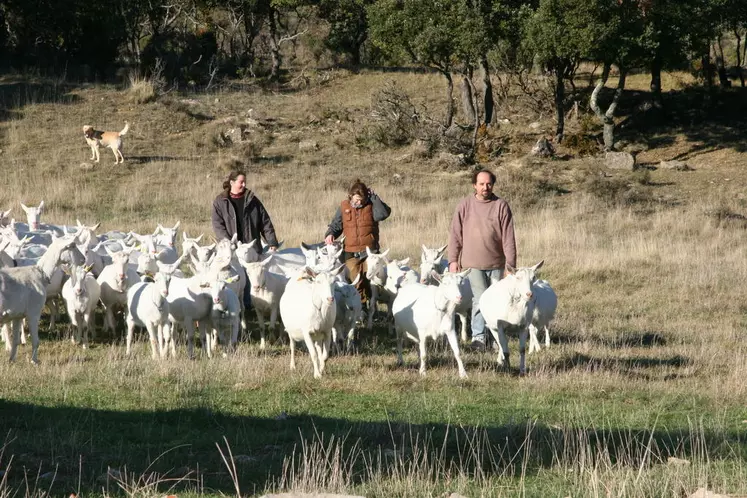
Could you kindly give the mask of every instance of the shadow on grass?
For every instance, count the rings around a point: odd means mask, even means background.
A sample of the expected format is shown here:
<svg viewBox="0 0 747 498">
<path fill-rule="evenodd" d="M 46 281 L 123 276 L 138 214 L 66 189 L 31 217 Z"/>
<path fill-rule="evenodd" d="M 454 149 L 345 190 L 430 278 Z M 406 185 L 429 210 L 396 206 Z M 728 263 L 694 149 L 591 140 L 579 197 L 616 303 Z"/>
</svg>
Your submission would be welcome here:
<svg viewBox="0 0 747 498">
<path fill-rule="evenodd" d="M 637 347 L 653 348 L 667 345 L 667 340 L 663 333 L 652 331 L 645 331 L 625 332 L 613 337 L 608 337 L 592 334 L 577 335 L 567 331 L 561 330 L 552 330 L 550 335 L 551 343 L 556 344 L 575 344 L 591 342 L 603 346 L 610 348 L 619 349 Z"/>
<path fill-rule="evenodd" d="M 620 358 L 598 358 L 588 355 L 580 353 L 576 353 L 572 355 L 552 362 L 546 368 L 557 371 L 566 371 L 574 369 L 581 369 L 589 372 L 602 371 L 610 371 L 621 372 L 625 374 L 642 369 L 650 369 L 663 367 L 680 368 L 691 365 L 692 361 L 688 358 L 679 355 L 663 358 L 639 356 L 635 356 Z"/>
<path fill-rule="evenodd" d="M 126 162 L 131 163 L 146 164 L 156 162 L 166 162 L 182 160 L 188 160 L 188 158 L 182 158 L 170 156 L 126 156 Z"/>
<path fill-rule="evenodd" d="M 440 469 L 456 469 L 485 478 L 517 478 L 536 475 L 537 470 L 559 464 L 572 465 L 575 458 L 621 462 L 634 468 L 647 462 L 666 461 L 668 455 L 694 459 L 717 458 L 747 459 L 739 434 L 726 431 L 693 433 L 690 429 L 664 431 L 646 428 L 548 427 L 531 421 L 474 427 L 455 427 L 440 423 L 419 425 L 395 420 L 361 422 L 310 415 L 280 415 L 275 418 L 229 415 L 212 411 L 209 407 L 163 411 L 113 411 L 61 406 L 50 407 L 0 400 L 0 418 L 6 438 L 1 461 L 10 489 L 24 489 L 26 481 L 57 496 L 74 492 L 85 495 L 106 491 L 106 495 L 129 494 L 139 486 L 142 495 L 155 495 L 156 488 L 147 489 L 148 482 L 157 485 L 157 493 L 185 491 L 234 494 L 234 487 L 216 444 L 226 453 L 225 436 L 236 463 L 238 481 L 243 494 L 259 492 L 289 476 L 283 466 L 295 457 L 295 466 L 308 464 L 318 472 L 329 472 L 333 450 L 320 460 L 309 459 L 310 447 L 332 448 L 332 440 L 340 445 L 341 455 L 359 454 L 351 466 L 350 485 L 362 485 L 373 476 L 367 469 L 375 459 L 383 475 L 399 475 L 410 461 Z M 117 480 L 124 482 L 125 493 L 120 489 Z M 298 467 L 296 476 L 304 475 Z"/>
</svg>

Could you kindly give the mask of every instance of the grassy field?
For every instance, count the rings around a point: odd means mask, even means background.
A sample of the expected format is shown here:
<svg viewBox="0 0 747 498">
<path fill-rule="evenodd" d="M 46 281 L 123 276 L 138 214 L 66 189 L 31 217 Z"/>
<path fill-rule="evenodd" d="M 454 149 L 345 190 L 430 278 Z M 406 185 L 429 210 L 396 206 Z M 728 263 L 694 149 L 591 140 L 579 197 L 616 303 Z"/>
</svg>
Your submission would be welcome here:
<svg viewBox="0 0 747 498">
<path fill-rule="evenodd" d="M 507 198 L 514 210 L 520 266 L 546 260 L 542 272 L 559 294 L 559 309 L 552 330 L 553 345 L 528 358 L 529 376 L 497 370 L 494 353 L 465 353 L 468 380 L 458 380 L 455 362 L 444 345 L 431 345 L 426 379 L 418 376 L 416 349 L 409 349 L 404 370 L 396 367 L 393 340 L 381 326 L 364 338 L 356 355 L 331 357 L 322 380 L 312 379 L 310 361 L 302 353 L 297 372 L 289 372 L 287 347 L 277 343 L 264 353 L 257 348 L 256 333 L 229 358 L 187 360 L 151 361 L 143 339 L 126 358 L 121 336 L 100 336 L 86 352 L 61 339 L 66 325 L 41 337 L 40 366 L 29 365 L 30 347 L 21 347 L 17 363 L 0 362 L 1 496 L 87 495 L 156 496 L 260 495 L 273 491 L 339 492 L 369 496 L 578 496 L 687 496 L 700 487 L 735 496 L 747 495 L 747 346 L 743 282 L 747 279 L 744 118 L 704 120 L 620 132 L 626 140 L 644 140 L 651 146 L 638 155 L 641 171 L 606 171 L 600 157 L 582 157 L 561 146 L 556 160 L 535 161 L 523 158 L 535 140 L 554 125 L 528 110 L 490 132 L 505 148 L 485 165 L 498 173 L 497 193 Z M 12 78 L 0 79 L 2 183 L 0 207 L 21 218 L 20 202 L 35 206 L 42 198 L 48 208 L 42 221 L 72 224 L 102 222 L 101 230 L 152 231 L 157 223 L 172 225 L 178 220 L 189 235 L 210 234 L 209 207 L 231 165 L 242 164 L 287 246 L 320 240 L 348 184 L 360 176 L 394 209 L 382 226 L 382 246 L 398 257 L 419 258 L 419 244 L 443 245 L 456 201 L 470 192 L 469 171 L 400 150 L 359 143 L 370 118 L 371 95 L 391 81 L 437 117 L 442 111 L 443 82 L 437 75 L 329 72 L 303 92 L 268 91 L 249 84 L 206 94 L 169 94 L 153 102 L 138 104 L 132 93 L 120 88 Z M 101 164 L 91 165 L 81 126 L 119 131 L 127 120 L 132 128 L 125 138 L 125 164 L 114 166 L 111 151 L 101 151 Z M 223 138 L 249 117 L 261 123 L 248 129 L 248 140 L 228 146 Z M 657 169 L 661 160 L 685 159 L 691 171 Z M 683 75 L 669 75 L 664 90 L 681 90 L 689 83 Z M 631 99 L 648 85 L 645 77 L 631 78 Z M 713 102 L 745 101 L 737 88 Z M 509 343 L 516 363 L 516 340 Z"/>
</svg>

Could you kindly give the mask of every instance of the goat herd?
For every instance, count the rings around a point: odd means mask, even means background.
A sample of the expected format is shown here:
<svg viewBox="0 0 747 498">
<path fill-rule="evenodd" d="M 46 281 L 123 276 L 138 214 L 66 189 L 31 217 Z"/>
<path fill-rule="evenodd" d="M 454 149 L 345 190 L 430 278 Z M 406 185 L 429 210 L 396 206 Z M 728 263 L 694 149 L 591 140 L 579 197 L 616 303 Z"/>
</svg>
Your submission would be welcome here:
<svg viewBox="0 0 747 498">
<path fill-rule="evenodd" d="M 460 377 L 467 375 L 460 357 L 455 318 L 460 317 L 462 343 L 467 341 L 467 316 L 473 304 L 467 270 L 450 274 L 442 257 L 445 248 L 422 247 L 420 273 L 408 268 L 409 259 L 387 259 L 388 249 L 380 254 L 368 252 L 366 276 L 371 283 L 371 304 L 366 318 L 358 291 L 345 279 L 345 266 L 339 263 L 343 243 L 304 245 L 271 253 L 257 253 L 254 244 L 225 239 L 206 246 L 182 233 L 182 255 L 176 249 L 178 222 L 171 228 L 159 224 L 153 234 L 114 231 L 96 236 L 97 226 L 61 226 L 40 224 L 44 201 L 37 207 L 22 206 L 28 219 L 26 224 L 9 219 L 10 211 L 0 213 L 0 318 L 2 337 L 13 362 L 19 343 L 25 344 L 24 320 L 32 340 L 32 362 L 38 362 L 38 331 L 43 306 L 50 309 L 50 328 L 54 326 L 58 300 L 63 299 L 73 328 L 72 342 L 86 348 L 94 336 L 94 310 L 100 301 L 105 312 L 103 330 L 117 331 L 117 318 L 126 324 L 126 353 L 130 355 L 135 326 L 147 328 L 153 359 L 176 355 L 176 324 L 184 330 L 188 357 L 194 357 L 195 325 L 199 329 L 203 352 L 211 358 L 219 344 L 226 355 L 235 349 L 241 327 L 247 328 L 243 313 L 244 291 L 249 288 L 260 331 L 260 348 L 265 348 L 265 322 L 269 318 L 269 329 L 274 329 L 279 315 L 290 339 L 291 369 L 295 369 L 295 342 L 304 342 L 312 362 L 314 377 L 321 377 L 332 343 L 351 346 L 358 322 L 371 329 L 378 301 L 387 304 L 388 329 L 396 331 L 398 363 L 401 365 L 404 336 L 419 344 L 420 374 L 426 373 L 426 339 L 446 337 L 456 360 Z M 478 302 L 498 350 L 498 365 L 508 363 L 507 330 L 517 330 L 520 342 L 520 375 L 525 373 L 526 339 L 530 337 L 529 352 L 539 349 L 537 329 L 545 330 L 545 345 L 549 345 L 548 325 L 555 313 L 558 299 L 548 283 L 535 277 L 542 262 L 528 268 L 508 269 L 505 278 L 491 283 Z M 187 277 L 180 269 L 182 262 L 189 263 L 193 276 Z"/>
</svg>

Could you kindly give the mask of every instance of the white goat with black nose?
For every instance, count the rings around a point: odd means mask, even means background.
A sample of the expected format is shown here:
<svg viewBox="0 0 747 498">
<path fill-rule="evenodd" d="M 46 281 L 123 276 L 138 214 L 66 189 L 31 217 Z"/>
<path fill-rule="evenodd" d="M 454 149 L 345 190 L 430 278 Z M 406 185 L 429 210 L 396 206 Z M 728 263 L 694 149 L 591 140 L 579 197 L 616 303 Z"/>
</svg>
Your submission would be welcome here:
<svg viewBox="0 0 747 498">
<path fill-rule="evenodd" d="M 445 335 L 452 350 L 457 363 L 459 376 L 463 378 L 467 377 L 460 355 L 459 347 L 454 327 L 454 309 L 461 302 L 460 283 L 471 270 L 468 269 L 460 273 L 444 273 L 438 286 L 417 284 L 408 285 L 400 288 L 392 306 L 392 310 L 394 317 L 394 325 L 397 336 L 397 356 L 399 365 L 403 365 L 402 350 L 404 336 L 417 343 L 419 347 L 420 365 L 419 371 L 421 375 L 426 375 L 426 342 L 428 338 L 436 339 Z"/>
<path fill-rule="evenodd" d="M 485 320 L 486 325 L 499 346 L 498 365 L 510 366 L 508 344 L 506 333 L 507 329 L 518 330 L 520 355 L 519 372 L 523 376 L 526 372 L 525 359 L 528 328 L 531 323 L 535 304 L 532 286 L 536 279 L 536 271 L 543 265 L 544 260 L 532 267 L 514 269 L 506 264 L 506 275 L 499 281 L 495 282 L 488 287 L 480 298 L 479 307 Z"/>
<path fill-rule="evenodd" d="M 291 278 L 280 301 L 279 309 L 286 331 L 290 338 L 291 360 L 290 366 L 291 370 L 295 370 L 295 342 L 305 342 L 312 362 L 314 378 L 321 378 L 329 352 L 333 328 L 336 316 L 336 304 L 334 294 L 334 286 L 335 276 L 344 270 L 344 264 L 331 272 L 323 272 L 317 273 L 307 267 L 299 277 Z"/>
<path fill-rule="evenodd" d="M 89 331 L 93 334 L 94 324 L 94 311 L 100 296 L 100 287 L 94 276 L 90 272 L 90 267 L 73 265 L 68 272 L 70 278 L 63 284 L 62 294 L 71 323 L 74 328 L 74 334 L 72 338 L 73 344 L 81 344 L 81 335 L 83 350 L 88 348 Z"/>
</svg>

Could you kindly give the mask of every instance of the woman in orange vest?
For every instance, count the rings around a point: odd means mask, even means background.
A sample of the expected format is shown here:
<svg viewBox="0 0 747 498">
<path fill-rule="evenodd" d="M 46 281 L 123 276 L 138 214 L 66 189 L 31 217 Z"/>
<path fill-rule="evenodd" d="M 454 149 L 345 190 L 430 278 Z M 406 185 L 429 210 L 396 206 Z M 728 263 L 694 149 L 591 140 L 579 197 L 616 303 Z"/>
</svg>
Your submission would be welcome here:
<svg viewBox="0 0 747 498">
<path fill-rule="evenodd" d="M 367 269 L 366 261 L 367 253 L 367 248 L 374 252 L 379 252 L 379 222 L 388 218 L 392 209 L 361 181 L 358 179 L 349 187 L 347 199 L 343 200 L 328 228 L 325 237 L 325 243 L 330 244 L 340 235 L 344 235 L 343 260 L 348 270 L 350 280 L 354 281 L 359 274 L 362 275 L 356 286 L 363 304 L 367 305 L 370 295 L 370 286 L 365 274 Z"/>
</svg>

